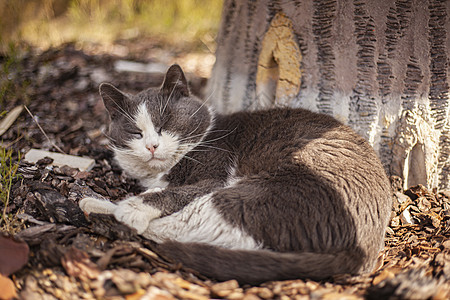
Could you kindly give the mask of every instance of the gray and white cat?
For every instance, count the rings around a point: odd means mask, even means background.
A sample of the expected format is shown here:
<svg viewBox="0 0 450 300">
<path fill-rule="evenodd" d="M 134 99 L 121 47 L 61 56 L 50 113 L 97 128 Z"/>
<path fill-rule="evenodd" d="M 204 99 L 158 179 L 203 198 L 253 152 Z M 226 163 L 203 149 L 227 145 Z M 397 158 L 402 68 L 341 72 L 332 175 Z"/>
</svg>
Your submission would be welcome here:
<svg viewBox="0 0 450 300">
<path fill-rule="evenodd" d="M 146 90 L 135 95 L 127 95 L 109 84 L 100 85 L 100 93 L 110 116 L 109 134 L 117 162 L 128 174 L 137 178 L 148 190 L 142 194 L 125 199 L 117 203 L 87 197 L 80 201 L 80 207 L 87 213 L 113 213 L 116 219 L 136 229 L 139 234 L 158 243 L 158 251 L 206 275 L 219 280 L 237 279 L 241 283 L 259 283 L 264 281 L 300 278 L 323 279 L 339 273 L 357 274 L 371 271 L 382 248 L 384 235 L 391 209 L 391 194 L 389 181 L 379 160 L 370 145 L 347 126 L 328 116 L 300 109 L 281 108 L 251 112 L 240 112 L 229 115 L 216 114 L 201 101 L 190 94 L 186 79 L 179 65 L 174 65 L 168 70 L 162 88 Z"/>
</svg>

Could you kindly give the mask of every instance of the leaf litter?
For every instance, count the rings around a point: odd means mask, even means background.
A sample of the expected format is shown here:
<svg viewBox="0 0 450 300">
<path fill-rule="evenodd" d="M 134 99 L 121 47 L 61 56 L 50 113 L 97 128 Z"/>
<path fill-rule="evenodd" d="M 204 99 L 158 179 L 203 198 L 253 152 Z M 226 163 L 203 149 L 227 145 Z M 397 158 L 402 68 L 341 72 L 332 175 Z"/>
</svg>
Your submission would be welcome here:
<svg viewBox="0 0 450 300">
<path fill-rule="evenodd" d="M 14 290 L 21 299 L 188 299 L 363 299 L 448 299 L 450 293 L 450 191 L 429 190 L 422 186 L 415 186 L 403 192 L 400 178 L 393 178 L 394 202 L 391 221 L 386 232 L 385 247 L 376 270 L 369 274 L 357 276 L 341 275 L 327 281 L 295 280 L 263 283 L 259 286 L 240 286 L 236 281 L 216 282 L 158 254 L 152 242 L 142 238 L 132 229 L 115 221 L 112 216 L 93 214 L 87 218 L 77 205 L 84 195 L 118 200 L 141 191 L 136 181 L 126 177 L 112 159 L 103 131 L 107 122 L 107 115 L 97 91 L 100 81 L 109 81 L 123 90 L 132 92 L 159 85 L 163 77 L 162 73 L 120 72 L 114 68 L 115 62 L 146 55 L 130 51 L 127 57 L 120 57 L 94 51 L 87 53 L 77 49 L 71 43 L 58 48 L 39 53 L 30 51 L 22 59 L 21 78 L 30 82 L 28 88 L 30 103 L 8 102 L 3 109 L 9 111 L 20 105 L 27 105 L 33 116 L 21 113 L 2 135 L 3 143 L 24 154 L 33 148 L 54 151 L 60 150 L 71 155 L 95 158 L 95 166 L 88 172 L 65 166 L 52 166 L 53 158 L 45 157 L 32 164 L 21 159 L 19 167 L 20 179 L 15 180 L 7 213 L 14 213 L 23 224 L 22 230 L 13 237 L 29 248 L 28 262 L 19 270 L 12 268 L 0 277 L 14 283 Z M 206 79 L 193 74 L 188 74 L 194 92 L 200 95 Z M 8 255 L 12 264 L 21 265 L 21 259 Z M 180 54 L 167 52 L 175 63 Z M 153 48 L 139 45 L 138 50 Z M 0 247 L 5 242 L 0 238 Z"/>
</svg>

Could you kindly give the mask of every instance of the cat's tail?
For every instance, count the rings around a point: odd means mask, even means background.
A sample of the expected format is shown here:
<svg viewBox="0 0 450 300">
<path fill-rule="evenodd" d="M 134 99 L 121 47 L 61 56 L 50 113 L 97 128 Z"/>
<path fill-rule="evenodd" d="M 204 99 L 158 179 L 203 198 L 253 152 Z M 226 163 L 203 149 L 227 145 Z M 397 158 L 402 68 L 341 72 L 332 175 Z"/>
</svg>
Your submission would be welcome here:
<svg viewBox="0 0 450 300">
<path fill-rule="evenodd" d="M 355 274 L 359 273 L 365 259 L 363 254 L 356 254 L 361 251 L 344 251 L 333 254 L 324 254 L 307 252 L 301 253 L 282 253 L 265 250 L 232 250 L 204 244 L 171 242 L 166 242 L 157 246 L 160 253 L 180 262 L 185 266 L 194 269 L 202 274 L 220 281 L 235 279 L 242 284 L 258 284 L 267 281 L 306 278 L 318 280 L 328 278 L 334 275 L 346 273 Z"/>
</svg>

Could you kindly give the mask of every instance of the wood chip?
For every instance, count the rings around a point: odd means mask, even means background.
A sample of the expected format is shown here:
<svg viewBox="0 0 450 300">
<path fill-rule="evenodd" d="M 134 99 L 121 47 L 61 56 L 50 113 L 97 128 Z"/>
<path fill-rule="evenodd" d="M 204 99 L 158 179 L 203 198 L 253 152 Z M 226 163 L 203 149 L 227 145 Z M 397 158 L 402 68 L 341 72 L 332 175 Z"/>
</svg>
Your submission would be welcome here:
<svg viewBox="0 0 450 300">
<path fill-rule="evenodd" d="M 235 280 L 230 280 L 228 281 L 227 281 L 219 283 L 216 284 L 211 287 L 211 291 L 220 297 L 226 297 L 231 294 L 232 294 L 235 289 L 239 288 L 239 285 L 237 281 Z"/>
<path fill-rule="evenodd" d="M 442 245 L 445 249 L 450 249 L 450 240 L 447 240 L 443 242 Z"/>
<path fill-rule="evenodd" d="M 402 271 L 402 268 L 398 267 L 391 267 L 385 269 L 378 275 L 373 279 L 372 284 L 375 285 L 379 284 L 381 282 L 386 279 L 391 279 L 393 278 Z"/>
<path fill-rule="evenodd" d="M 87 281 L 90 279 L 95 279 L 99 276 L 100 272 L 96 264 L 92 262 L 86 252 L 80 250 L 76 248 L 72 247 L 69 251 L 68 250 L 62 259 L 62 264 L 67 273 L 70 275 L 80 279 L 80 280 Z"/>
<path fill-rule="evenodd" d="M 261 298 L 254 294 L 248 293 L 247 294 L 246 293 L 242 299 L 243 300 L 260 300 Z"/>
<path fill-rule="evenodd" d="M 154 286 L 151 286 L 147 291 L 145 295 L 144 295 L 139 299 L 154 300 L 175 300 L 176 298 L 166 291 L 161 289 Z M 126 299 L 128 300 L 128 296 Z"/>
<path fill-rule="evenodd" d="M 137 248 L 138 253 L 144 256 L 145 257 L 154 259 L 158 259 L 159 258 L 157 254 L 150 250 L 146 248 L 140 247 L 141 248 Z"/>
<path fill-rule="evenodd" d="M 31 149 L 25 154 L 24 160 L 32 163 L 36 163 L 40 160 L 48 157 L 53 159 L 52 165 L 57 166 L 68 166 L 72 168 L 76 168 L 82 171 L 89 171 L 94 167 L 95 163 L 94 159 L 65 154 L 46 151 L 46 150 L 35 149 Z"/>
<path fill-rule="evenodd" d="M 263 299 L 270 299 L 274 298 L 274 294 L 270 289 L 263 287 L 253 287 L 249 289 L 248 288 L 247 293 L 249 293 L 254 294 Z"/>
</svg>

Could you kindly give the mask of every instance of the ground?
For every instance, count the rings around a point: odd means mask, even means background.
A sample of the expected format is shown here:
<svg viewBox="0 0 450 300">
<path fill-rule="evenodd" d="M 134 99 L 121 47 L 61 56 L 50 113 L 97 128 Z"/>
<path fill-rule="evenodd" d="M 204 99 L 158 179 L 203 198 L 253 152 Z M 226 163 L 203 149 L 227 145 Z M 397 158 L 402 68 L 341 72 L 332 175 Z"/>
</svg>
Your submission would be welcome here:
<svg viewBox="0 0 450 300">
<path fill-rule="evenodd" d="M 30 250 L 28 261 L 22 269 L 9 276 L 14 282 L 19 299 L 69 299 L 92 298 L 119 299 L 202 299 L 216 298 L 237 299 L 381 299 L 390 297 L 396 299 L 448 299 L 450 287 L 450 191 L 434 191 L 418 185 L 403 192 L 399 178 L 392 178 L 394 204 L 391 222 L 386 234 L 385 247 L 376 270 L 369 274 L 358 276 L 337 276 L 326 281 L 298 280 L 266 283 L 259 286 L 240 286 L 234 281 L 218 283 L 161 256 L 153 251 L 153 244 L 108 216 L 94 215 L 87 219 L 76 205 L 82 196 L 97 194 L 116 200 L 139 192 L 140 188 L 135 181 L 126 177 L 113 161 L 104 133 L 107 115 L 98 93 L 98 85 L 103 81 L 111 82 L 124 91 L 135 92 L 151 86 L 158 86 L 163 78 L 162 72 L 171 62 L 191 63 L 192 59 L 178 52 L 167 52 L 149 42 L 135 43 L 131 50 L 122 51 L 131 45 L 117 44 L 106 52 L 98 48 L 80 50 L 71 44 L 42 52 L 31 49 L 18 58 L 0 57 L 0 61 L 4 72 L 0 83 L 2 88 L 2 111 L 10 111 L 16 106 L 25 104 L 27 108 L 1 137 L 3 148 L 13 149 L 3 166 L 19 161 L 19 153 L 25 153 L 32 148 L 44 149 L 93 158 L 96 163 L 93 169 L 87 172 L 67 167 L 52 167 L 50 159 L 44 159 L 35 164 L 27 163 L 22 157 L 17 170 L 19 176 L 13 179 L 9 204 L 0 203 L 0 209 L 8 214 L 7 222 L 2 221 L 2 231 L 15 234 L 15 240 L 27 242 Z M 209 71 L 193 67 L 187 75 L 194 93 L 201 95 Z M 137 58 L 153 63 L 148 68 L 157 71 L 145 72 L 123 71 L 120 67 Z M 9 238 L 0 240 L 3 246 Z M 3 175 L 2 189 L 6 188 Z M 0 263 L 9 264 L 4 258 Z"/>
</svg>

